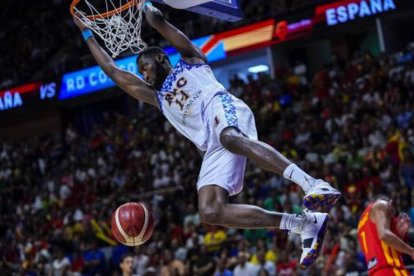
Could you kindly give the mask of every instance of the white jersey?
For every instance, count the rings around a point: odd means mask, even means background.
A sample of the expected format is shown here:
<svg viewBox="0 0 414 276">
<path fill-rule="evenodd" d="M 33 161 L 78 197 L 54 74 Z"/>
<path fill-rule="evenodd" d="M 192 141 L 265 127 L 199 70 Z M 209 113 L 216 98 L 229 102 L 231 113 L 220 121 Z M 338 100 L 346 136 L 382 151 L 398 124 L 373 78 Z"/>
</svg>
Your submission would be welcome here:
<svg viewBox="0 0 414 276">
<path fill-rule="evenodd" d="M 204 111 L 215 95 L 228 93 L 222 84 L 217 81 L 209 64 L 190 64 L 181 59 L 166 78 L 160 91 L 157 91 L 157 98 L 161 111 L 171 124 L 182 134 L 194 143 L 200 149 L 204 151 L 207 149 L 207 141 L 209 133 L 206 131 L 207 127 L 207 122 L 204 116 Z"/>
<path fill-rule="evenodd" d="M 229 195 L 234 195 L 240 192 L 243 187 L 244 174 L 247 157 L 234 154 L 223 147 L 220 141 L 220 136 L 223 130 L 229 127 L 233 127 L 248 138 L 257 140 L 257 133 L 253 114 L 249 107 L 241 100 L 230 94 L 216 79 L 209 65 L 205 64 L 188 64 L 184 60 L 180 60 L 167 77 L 160 91 L 157 91 L 157 97 L 161 111 L 176 129 L 195 144 L 200 149 L 205 151 L 197 185 L 198 190 L 210 185 L 217 185 L 228 191 Z"/>
</svg>

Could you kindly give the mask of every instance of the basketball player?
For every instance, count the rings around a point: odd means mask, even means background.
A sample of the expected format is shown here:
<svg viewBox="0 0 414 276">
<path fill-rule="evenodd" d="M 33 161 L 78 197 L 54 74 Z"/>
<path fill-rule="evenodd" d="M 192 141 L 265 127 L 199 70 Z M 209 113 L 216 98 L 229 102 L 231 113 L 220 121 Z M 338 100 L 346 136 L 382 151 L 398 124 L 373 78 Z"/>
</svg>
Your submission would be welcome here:
<svg viewBox="0 0 414 276">
<path fill-rule="evenodd" d="M 358 225 L 358 236 L 359 242 L 365 257 L 368 268 L 368 274 L 371 276 L 406 276 L 410 275 L 404 265 L 402 258 L 402 253 L 409 254 L 414 260 L 414 249 L 402 240 L 406 235 L 411 223 L 407 214 L 398 212 L 392 205 L 392 201 L 384 198 L 369 204 L 362 214 L 361 218 Z"/>
<path fill-rule="evenodd" d="M 203 53 L 181 32 L 164 19 L 162 13 L 149 2 L 139 1 L 139 5 L 144 11 L 148 23 L 160 33 L 182 56 L 179 62 L 173 67 L 167 55 L 160 47 L 149 47 L 137 57 L 138 68 L 144 80 L 129 72 L 117 68 L 113 60 L 97 43 L 88 27 L 75 16 L 75 22 L 82 32 L 92 54 L 103 71 L 122 89 L 135 98 L 157 107 L 178 131 L 193 142 L 204 154 L 203 160 L 197 185 L 199 214 L 204 223 L 236 228 L 280 228 L 300 234 L 303 241 L 303 251 L 300 262 L 302 266 L 309 266 L 317 257 L 326 229 L 328 215 L 324 213 L 305 211 L 303 216 L 270 212 L 255 206 L 229 203 L 229 196 L 237 195 L 242 189 L 247 158 L 263 169 L 282 175 L 301 186 L 305 192 L 304 204 L 311 211 L 329 210 L 342 194 L 322 180 L 317 180 L 307 174 L 270 146 L 258 140 L 254 118 L 251 110 L 244 102 L 230 94 L 216 79 Z"/>
</svg>

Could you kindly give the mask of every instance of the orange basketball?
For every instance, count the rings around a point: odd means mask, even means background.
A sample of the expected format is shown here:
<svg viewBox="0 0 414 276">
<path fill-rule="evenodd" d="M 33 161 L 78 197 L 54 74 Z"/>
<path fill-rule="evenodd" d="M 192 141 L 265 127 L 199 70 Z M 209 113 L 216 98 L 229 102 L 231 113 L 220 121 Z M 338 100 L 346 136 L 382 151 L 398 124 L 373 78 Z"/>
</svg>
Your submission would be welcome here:
<svg viewBox="0 0 414 276">
<path fill-rule="evenodd" d="M 152 236 L 154 224 L 154 220 L 152 215 L 150 211 L 146 205 L 142 203 L 125 203 L 116 209 L 112 216 L 111 224 L 112 232 L 114 236 L 119 242 L 128 246 L 136 246 L 140 245 L 144 243 Z"/>
</svg>

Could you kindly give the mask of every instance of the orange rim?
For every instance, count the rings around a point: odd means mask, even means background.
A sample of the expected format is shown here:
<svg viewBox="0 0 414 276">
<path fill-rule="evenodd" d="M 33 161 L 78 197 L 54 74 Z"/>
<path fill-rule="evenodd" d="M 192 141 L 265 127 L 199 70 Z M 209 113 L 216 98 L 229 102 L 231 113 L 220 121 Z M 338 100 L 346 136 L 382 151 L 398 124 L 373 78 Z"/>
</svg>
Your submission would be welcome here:
<svg viewBox="0 0 414 276">
<path fill-rule="evenodd" d="M 91 20 L 95 20 L 99 18 L 106 18 L 110 17 L 115 14 L 118 13 L 122 12 L 126 10 L 135 5 L 136 0 L 131 0 L 122 6 L 113 10 L 103 13 L 95 15 L 90 15 L 86 17 Z M 82 0 L 73 0 L 70 6 L 70 11 L 72 15 L 75 15 L 75 9 L 76 5 Z"/>
</svg>

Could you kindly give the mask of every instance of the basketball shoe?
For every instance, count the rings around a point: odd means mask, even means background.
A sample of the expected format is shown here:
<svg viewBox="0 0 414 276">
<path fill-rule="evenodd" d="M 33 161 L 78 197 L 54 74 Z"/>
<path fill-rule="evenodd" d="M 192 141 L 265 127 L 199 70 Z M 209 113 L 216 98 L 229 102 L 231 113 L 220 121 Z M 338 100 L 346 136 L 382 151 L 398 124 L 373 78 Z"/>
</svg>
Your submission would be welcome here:
<svg viewBox="0 0 414 276">
<path fill-rule="evenodd" d="M 317 258 L 319 254 L 327 228 L 327 224 L 329 220 L 328 214 L 326 213 L 311 212 L 307 210 L 304 210 L 303 213 L 304 220 L 301 226 L 299 226 L 290 230 L 292 232 L 300 235 L 302 243 L 302 252 L 300 260 L 300 264 L 302 268 L 306 268 L 313 264 Z"/>
<path fill-rule="evenodd" d="M 340 192 L 334 188 L 328 183 L 320 179 L 318 179 L 313 183 L 311 188 L 307 192 L 303 199 L 303 203 L 306 208 L 312 211 L 329 211 L 337 202 L 341 196 L 341 192 Z"/>
</svg>

